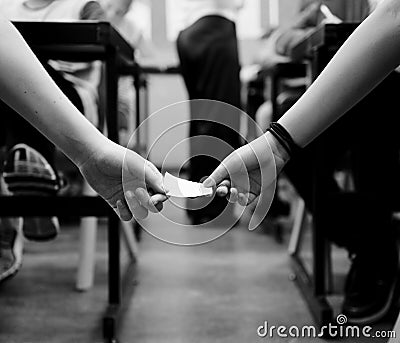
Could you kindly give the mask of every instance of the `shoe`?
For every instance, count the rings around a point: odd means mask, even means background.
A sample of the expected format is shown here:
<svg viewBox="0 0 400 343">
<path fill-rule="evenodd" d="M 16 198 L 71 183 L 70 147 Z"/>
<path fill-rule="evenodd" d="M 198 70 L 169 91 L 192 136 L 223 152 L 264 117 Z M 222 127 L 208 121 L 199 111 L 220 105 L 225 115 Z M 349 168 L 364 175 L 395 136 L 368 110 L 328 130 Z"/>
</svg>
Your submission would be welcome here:
<svg viewBox="0 0 400 343">
<path fill-rule="evenodd" d="M 377 253 L 372 258 L 371 253 L 358 254 L 351 257 L 352 263 L 350 271 L 346 281 L 345 292 L 345 299 L 343 305 L 342 312 L 348 319 L 349 324 L 364 325 L 376 323 L 387 315 L 391 308 L 394 298 L 398 272 L 398 259 L 397 250 L 394 246 L 392 252 L 389 246 L 386 252 L 381 254 Z"/>
<path fill-rule="evenodd" d="M 22 264 L 23 250 L 23 235 L 21 225 L 22 227 L 22 218 L 3 218 L 0 227 L 0 282 L 1 282 L 12 277 L 17 273 L 20 268 Z"/>
<path fill-rule="evenodd" d="M 63 186 L 63 182 L 60 178 L 55 170 L 39 152 L 25 144 L 18 144 L 11 149 L 5 162 L 3 176 L 9 192 L 13 195 L 23 196 L 28 195 L 55 196 Z M 33 217 L 24 219 L 23 233 L 27 239 L 37 241 L 45 241 L 54 239 L 58 235 L 59 229 L 58 219 L 55 217 Z"/>
<path fill-rule="evenodd" d="M 62 182 L 53 168 L 39 152 L 25 144 L 18 144 L 12 148 L 9 152 L 4 165 L 3 177 L 10 193 L 17 195 L 56 195 L 62 186 Z"/>
<path fill-rule="evenodd" d="M 25 217 L 23 227 L 23 234 L 25 238 L 31 241 L 47 241 L 55 239 L 60 231 L 59 227 L 59 222 L 57 217 L 53 216 L 54 217 Z"/>
</svg>

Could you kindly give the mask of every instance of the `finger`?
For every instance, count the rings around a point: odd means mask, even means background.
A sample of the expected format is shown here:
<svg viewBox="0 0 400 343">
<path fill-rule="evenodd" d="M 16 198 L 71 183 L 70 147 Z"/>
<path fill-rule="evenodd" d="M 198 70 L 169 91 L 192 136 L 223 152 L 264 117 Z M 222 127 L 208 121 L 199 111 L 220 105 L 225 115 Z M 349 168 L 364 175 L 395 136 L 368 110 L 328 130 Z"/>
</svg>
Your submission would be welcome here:
<svg viewBox="0 0 400 343">
<path fill-rule="evenodd" d="M 216 192 L 219 197 L 223 197 L 227 196 L 229 192 L 229 188 L 227 186 L 223 186 L 219 185 L 217 188 Z"/>
<path fill-rule="evenodd" d="M 253 202 L 257 197 L 258 196 L 252 193 L 251 192 L 248 196 L 248 203 L 246 204 L 249 204 Z"/>
<path fill-rule="evenodd" d="M 154 213 L 157 213 L 158 211 L 154 205 L 152 201 L 150 196 L 146 190 L 142 188 L 137 188 L 135 191 L 135 196 L 138 200 L 141 205 L 142 206 L 148 210 Z"/>
<path fill-rule="evenodd" d="M 157 203 L 162 202 L 166 202 L 164 201 L 168 200 L 168 196 L 165 196 L 167 195 L 157 193 L 157 194 L 152 195 L 151 198 L 152 201 L 154 205 Z"/>
<path fill-rule="evenodd" d="M 161 173 L 159 171 L 151 162 L 147 161 L 146 163 L 145 180 L 146 184 L 151 188 L 157 193 L 165 194 L 168 190 L 165 189 L 163 183 L 163 177 Z"/>
<path fill-rule="evenodd" d="M 141 206 L 140 205 L 133 213 L 134 217 L 137 219 L 143 219 L 147 218 L 148 214 L 148 210 L 145 207 Z"/>
<path fill-rule="evenodd" d="M 130 221 L 132 218 L 132 214 L 125 200 L 124 201 L 118 200 L 116 204 L 117 204 L 117 208 L 119 215 L 120 219 L 124 221 Z"/>
<path fill-rule="evenodd" d="M 128 205 L 131 211 L 134 212 L 140 205 L 139 201 L 135 198 L 134 194 L 130 191 L 128 191 L 125 193 L 125 197 Z"/>
<path fill-rule="evenodd" d="M 207 179 L 207 176 L 202 176 L 204 177 L 201 177 L 199 182 L 202 183 Z"/>
<path fill-rule="evenodd" d="M 125 195 L 128 206 L 130 209 L 133 215 L 136 219 L 144 219 L 147 217 L 148 213 L 147 209 L 142 206 L 131 191 L 127 191 Z"/>
<path fill-rule="evenodd" d="M 157 211 L 161 211 L 163 208 L 163 202 L 167 200 L 168 198 L 168 197 L 162 194 L 156 194 L 152 196 L 151 195 L 151 200 L 153 204 L 157 210 Z"/>
<path fill-rule="evenodd" d="M 226 180 L 228 179 L 224 180 L 217 186 L 225 186 L 230 187 L 231 185 L 231 184 L 230 180 Z"/>
<path fill-rule="evenodd" d="M 117 204 L 116 207 L 112 207 L 112 208 L 119 218 L 122 220 L 121 215 L 120 217 L 120 213 L 118 209 Z"/>
<path fill-rule="evenodd" d="M 223 197 L 228 195 L 231 184 L 230 180 L 224 180 L 219 184 L 218 184 L 216 192 L 217 192 L 217 195 Z"/>
<path fill-rule="evenodd" d="M 238 202 L 238 191 L 235 187 L 231 188 L 229 193 L 228 200 L 230 203 L 234 203 Z"/>
<path fill-rule="evenodd" d="M 238 201 L 241 206 L 247 206 L 249 202 L 248 194 L 240 193 L 239 193 L 238 197 Z"/>
<path fill-rule="evenodd" d="M 229 178 L 229 174 L 227 170 L 223 164 L 221 163 L 213 172 L 203 183 L 204 187 L 215 187 L 215 185 L 219 184 L 224 180 Z"/>
</svg>

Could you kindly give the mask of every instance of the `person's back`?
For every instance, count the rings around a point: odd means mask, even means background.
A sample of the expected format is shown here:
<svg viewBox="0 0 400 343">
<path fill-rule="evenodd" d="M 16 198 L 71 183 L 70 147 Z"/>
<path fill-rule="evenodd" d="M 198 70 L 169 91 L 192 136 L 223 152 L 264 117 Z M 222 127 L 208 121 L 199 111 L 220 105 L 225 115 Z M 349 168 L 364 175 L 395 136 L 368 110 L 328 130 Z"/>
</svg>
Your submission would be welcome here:
<svg viewBox="0 0 400 343">
<path fill-rule="evenodd" d="M 95 20 L 104 18 L 104 13 L 97 1 L 89 0 L 0 0 L 0 10 L 8 19 L 16 21 L 63 21 L 68 22 L 80 20 Z M 63 61 L 49 61 L 50 66 L 61 73 L 65 79 L 73 84 L 81 99 L 85 116 L 94 124 L 98 125 L 98 87 L 100 80 L 100 65 L 97 63 L 74 63 Z"/>
<path fill-rule="evenodd" d="M 198 19 L 208 15 L 214 15 L 218 14 L 227 18 L 234 21 L 236 17 L 237 12 L 242 6 L 244 0 L 181 0 L 181 6 L 184 13 L 184 22 L 185 28 L 192 24 Z"/>
<path fill-rule="evenodd" d="M 177 37 L 177 50 L 180 63 L 180 68 L 190 100 L 201 99 L 207 99 L 215 101 L 195 101 L 190 103 L 190 111 L 191 119 L 189 131 L 189 137 L 200 137 L 191 140 L 190 149 L 190 160 L 188 164 L 189 179 L 199 181 L 204 175 L 208 175 L 216 163 L 230 153 L 231 149 L 240 146 L 240 139 L 238 134 L 240 125 L 239 110 L 222 111 L 219 101 L 228 104 L 237 108 L 241 107 L 240 93 L 241 89 L 239 73 L 240 69 L 235 21 L 237 10 L 243 2 L 242 0 L 182 0 L 179 4 L 183 11 L 182 29 Z M 197 199 L 187 201 L 187 213 L 193 224 L 205 223 L 216 218 L 225 211 L 226 203 L 224 199 L 215 198 L 210 202 Z M 217 138 L 219 143 L 215 144 L 216 140 L 209 137 Z"/>
</svg>

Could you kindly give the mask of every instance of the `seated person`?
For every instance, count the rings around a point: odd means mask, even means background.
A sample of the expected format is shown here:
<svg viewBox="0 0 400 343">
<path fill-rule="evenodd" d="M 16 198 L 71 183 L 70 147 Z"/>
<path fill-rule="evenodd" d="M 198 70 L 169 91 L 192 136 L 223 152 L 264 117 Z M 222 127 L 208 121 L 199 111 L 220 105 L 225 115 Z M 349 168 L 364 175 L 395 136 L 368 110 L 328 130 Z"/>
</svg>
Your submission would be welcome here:
<svg viewBox="0 0 400 343">
<path fill-rule="evenodd" d="M 54 146 L 42 135 L 20 116 L 14 114 L 14 110 L 0 101 L 0 126 L 3 130 L 0 144 L 1 142 L 6 148 L 4 152 L 10 156 L 5 158 L 7 162 L 5 178 L 9 191 L 14 194 L 26 194 L 32 191 L 27 182 L 22 182 L 20 178 L 11 177 L 21 172 L 29 179 L 33 177 L 37 183 L 34 191 L 44 195 L 48 194 L 47 190 L 42 181 L 47 182 L 46 172 L 50 170 L 55 174 L 55 182 L 60 180 L 54 170 Z M 81 113 L 85 115 L 93 124 L 98 125 L 97 86 L 99 81 L 100 69 L 99 63 L 73 63 L 61 61 L 42 61 L 45 68 L 57 84 Z M 104 13 L 101 7 L 96 1 L 83 0 L 0 0 L 0 7 L 2 14 L 11 20 L 30 20 L 43 21 L 103 19 Z M 37 241 L 49 240 L 55 238 L 59 230 L 59 226 L 57 218 L 30 217 L 23 220 L 23 233 L 26 238 Z M 55 186 L 59 191 L 61 183 Z M 35 167 L 39 160 L 40 168 Z M 3 192 L 6 187 L 3 182 Z"/>
<path fill-rule="evenodd" d="M 260 52 L 256 57 L 256 62 L 266 69 L 271 68 L 278 63 L 284 63 L 290 61 L 288 57 L 291 53 L 291 49 L 300 41 L 312 30 L 317 26 L 323 23 L 356 22 L 360 22 L 366 18 L 370 11 L 370 3 L 366 0 L 325 0 L 321 1 L 317 0 L 302 0 L 299 14 L 291 25 L 278 28 L 263 42 L 263 46 Z M 268 101 L 261 106 L 256 114 L 256 120 L 263 130 L 267 129 L 274 116 L 277 118 L 289 109 L 305 90 L 305 86 L 303 80 L 291 81 L 276 101 L 280 104 L 279 113 L 273 114 L 271 102 Z M 290 56 L 301 61 L 302 56 Z"/>
<path fill-rule="evenodd" d="M 135 5 L 134 0 L 101 0 L 100 2 L 105 12 L 106 17 L 110 22 L 120 33 L 124 38 L 135 50 L 135 58 L 141 64 L 152 63 L 156 65 L 162 65 L 158 58 L 155 47 L 151 43 L 145 36 L 142 28 L 136 23 L 135 10 Z M 136 126 L 134 122 L 136 118 L 135 113 L 135 95 L 131 77 L 120 77 L 118 93 L 119 97 L 118 102 L 118 106 L 120 137 L 120 143 L 125 146 L 128 144 L 131 134 Z"/>
<path fill-rule="evenodd" d="M 129 221 L 134 216 L 139 219 L 146 218 L 148 211 L 155 212 L 162 210 L 162 202 L 166 200 L 161 173 L 149 161 L 111 141 L 97 130 L 72 104 L 51 79 L 15 28 L 11 23 L 0 16 L 0 28 L 2 35 L 0 42 L 0 99 L 15 110 L 14 115 L 21 115 L 60 149 L 77 167 L 90 185 L 114 210 L 122 220 Z M 0 232 L 0 281 L 15 275 L 21 263 L 22 251 L 22 232 L 20 223 L 9 220 L 3 220 L 3 226 Z M 123 165 L 125 174 L 124 178 L 127 182 L 123 186 L 121 182 Z M 147 193 L 150 188 L 154 196 Z M 1 190 L 4 185 L 0 183 Z"/>
<path fill-rule="evenodd" d="M 104 0 L 100 2 L 105 11 L 105 16 L 110 22 L 135 49 L 136 56 L 138 54 L 138 50 L 144 40 L 141 29 L 137 26 L 129 12 L 132 4 L 132 0 Z M 119 80 L 118 97 L 118 113 L 119 123 L 120 141 L 122 145 L 127 146 L 134 127 L 135 113 L 135 94 L 131 77 L 121 77 Z"/>
<path fill-rule="evenodd" d="M 255 58 L 255 62 L 265 70 L 274 68 L 276 64 L 290 62 L 294 58 L 291 53 L 292 48 L 317 26 L 323 23 L 358 22 L 362 21 L 369 13 L 370 6 L 367 0 L 326 0 L 322 1 L 310 0 L 302 0 L 300 8 L 300 12 L 291 24 L 276 28 L 263 37 L 261 49 Z M 271 122 L 277 119 L 290 108 L 306 89 L 306 80 L 302 77 L 281 81 L 281 92 L 276 99 L 277 105 L 277 113 L 273 113 L 273 108 L 271 100 L 269 99 L 259 106 L 255 114 L 255 120 L 260 127 L 262 131 L 266 130 Z M 273 218 L 287 215 L 288 211 L 281 200 L 278 193 L 271 206 L 269 216 Z M 297 56 L 297 60 L 301 60 L 303 56 Z"/>
</svg>

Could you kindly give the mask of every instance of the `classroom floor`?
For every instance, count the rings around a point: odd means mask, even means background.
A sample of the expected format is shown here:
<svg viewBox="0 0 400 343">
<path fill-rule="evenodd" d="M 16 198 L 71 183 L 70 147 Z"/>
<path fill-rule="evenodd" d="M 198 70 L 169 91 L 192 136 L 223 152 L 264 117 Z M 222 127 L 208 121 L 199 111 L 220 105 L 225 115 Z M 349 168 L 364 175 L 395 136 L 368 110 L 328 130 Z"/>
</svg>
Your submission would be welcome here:
<svg viewBox="0 0 400 343">
<path fill-rule="evenodd" d="M 291 272 L 286 251 L 288 236 L 282 246 L 270 236 L 262 232 L 250 232 L 239 226 L 213 243 L 191 248 L 177 247 L 163 243 L 145 234 L 141 243 L 133 294 L 125 304 L 126 311 L 120 332 L 120 342 L 149 343 L 203 343 L 298 342 L 322 342 L 316 339 L 262 338 L 257 337 L 257 328 L 266 321 L 271 325 L 312 325 L 312 319 L 296 286 L 289 278 Z M 78 230 L 76 225 L 64 226 L 60 235 L 55 241 L 47 243 L 27 243 L 25 247 L 24 264 L 17 276 L 0 286 L 0 342 L 14 343 L 48 343 L 101 342 L 101 317 L 106 305 L 106 237 L 103 223 L 99 229 L 95 286 L 91 291 L 83 293 L 73 290 L 77 261 Z M 343 342 L 383 342 L 386 340 L 362 339 L 350 339 Z M 183 216 L 183 212 L 167 205 L 165 211 L 173 212 L 172 216 Z M 160 218 L 154 215 L 151 219 L 153 225 L 157 225 Z M 385 323 L 378 327 L 388 329 L 389 324 Z M 343 254 L 338 252 L 339 261 Z"/>
</svg>

